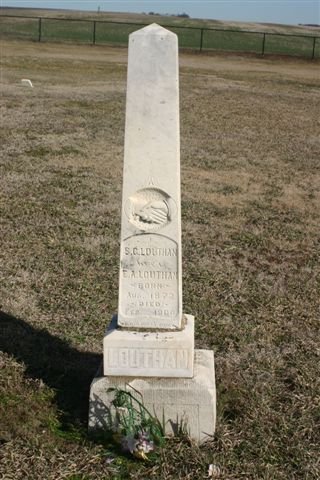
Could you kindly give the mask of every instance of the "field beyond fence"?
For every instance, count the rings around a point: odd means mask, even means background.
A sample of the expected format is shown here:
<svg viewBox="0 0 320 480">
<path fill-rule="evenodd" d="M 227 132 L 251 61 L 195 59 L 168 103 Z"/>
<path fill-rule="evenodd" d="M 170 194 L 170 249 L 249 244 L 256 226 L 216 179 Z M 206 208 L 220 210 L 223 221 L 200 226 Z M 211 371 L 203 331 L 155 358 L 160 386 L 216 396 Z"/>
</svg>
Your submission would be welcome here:
<svg viewBox="0 0 320 480">
<path fill-rule="evenodd" d="M 201 51 L 220 51 L 239 52 L 266 55 L 283 55 L 296 56 L 314 59 L 320 58 L 320 36 L 310 34 L 306 35 L 221 28 L 213 28 L 184 25 L 162 25 L 178 35 L 180 47 Z M 140 27 L 144 27 L 150 23 L 135 23 L 73 18 L 38 17 L 9 15 L 0 15 L 0 34 L 2 38 L 25 39 L 39 41 L 69 42 L 101 45 L 106 44 L 122 45 L 126 46 L 128 41 L 128 35 Z"/>
</svg>

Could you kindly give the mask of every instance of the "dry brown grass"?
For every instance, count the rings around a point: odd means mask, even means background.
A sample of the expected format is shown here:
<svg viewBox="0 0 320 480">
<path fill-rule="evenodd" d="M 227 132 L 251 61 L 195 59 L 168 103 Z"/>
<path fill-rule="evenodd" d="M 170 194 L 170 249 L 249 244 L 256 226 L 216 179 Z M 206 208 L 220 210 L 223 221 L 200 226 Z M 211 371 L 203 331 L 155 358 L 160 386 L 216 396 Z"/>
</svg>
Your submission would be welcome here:
<svg viewBox="0 0 320 480">
<path fill-rule="evenodd" d="M 216 438 L 200 449 L 185 439 L 175 439 L 148 465 L 136 463 L 116 453 L 111 443 L 91 444 L 85 432 L 89 383 L 101 358 L 103 332 L 117 306 L 117 284 L 126 76 L 126 50 L 2 41 L 2 98 L 1 221 L 1 350 L 0 430 L 2 446 L 1 479 L 89 479 L 118 478 L 205 479 L 209 462 L 219 466 L 222 479 L 318 479 L 319 375 L 319 216 L 320 184 L 319 161 L 319 66 L 309 62 L 254 59 L 235 57 L 181 55 L 181 112 L 184 309 L 196 316 L 196 347 L 215 349 L 219 412 Z M 21 86 L 21 78 L 31 78 L 35 89 Z"/>
</svg>

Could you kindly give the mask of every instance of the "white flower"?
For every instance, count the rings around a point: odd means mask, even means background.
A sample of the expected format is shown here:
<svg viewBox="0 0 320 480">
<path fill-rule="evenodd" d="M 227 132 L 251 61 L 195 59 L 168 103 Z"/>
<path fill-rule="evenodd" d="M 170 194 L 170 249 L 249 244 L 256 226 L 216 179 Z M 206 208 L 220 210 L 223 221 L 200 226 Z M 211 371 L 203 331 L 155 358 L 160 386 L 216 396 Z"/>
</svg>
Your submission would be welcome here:
<svg viewBox="0 0 320 480">
<path fill-rule="evenodd" d="M 217 465 L 211 464 L 210 463 L 208 470 L 208 477 L 214 478 L 218 478 L 219 477 L 221 472 L 219 467 Z"/>
</svg>

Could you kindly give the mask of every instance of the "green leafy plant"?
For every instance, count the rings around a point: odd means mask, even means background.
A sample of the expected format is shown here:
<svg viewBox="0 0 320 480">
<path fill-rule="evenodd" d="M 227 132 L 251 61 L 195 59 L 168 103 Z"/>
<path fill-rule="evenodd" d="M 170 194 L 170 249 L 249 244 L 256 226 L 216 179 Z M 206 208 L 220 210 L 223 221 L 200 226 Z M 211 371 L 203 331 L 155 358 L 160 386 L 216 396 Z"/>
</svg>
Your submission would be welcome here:
<svg viewBox="0 0 320 480">
<path fill-rule="evenodd" d="M 142 394 L 132 387 L 130 387 L 134 392 L 134 394 L 127 390 L 116 388 L 112 388 L 108 389 L 108 393 L 113 393 L 114 397 L 112 404 L 115 409 L 115 416 L 113 426 L 114 436 L 115 440 L 121 444 L 124 449 L 138 458 L 148 460 L 147 454 L 153 451 L 156 446 L 162 446 L 164 443 L 164 417 L 162 424 L 156 416 L 151 414 L 144 404 Z"/>
</svg>

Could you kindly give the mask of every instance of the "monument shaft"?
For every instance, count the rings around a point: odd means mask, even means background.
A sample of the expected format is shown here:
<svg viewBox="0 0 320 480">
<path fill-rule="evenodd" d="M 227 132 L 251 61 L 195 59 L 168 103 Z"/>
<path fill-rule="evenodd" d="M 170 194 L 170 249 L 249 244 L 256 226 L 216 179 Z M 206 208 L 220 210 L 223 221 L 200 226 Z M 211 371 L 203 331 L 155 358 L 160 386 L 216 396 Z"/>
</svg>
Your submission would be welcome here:
<svg viewBox="0 0 320 480">
<path fill-rule="evenodd" d="M 130 35 L 129 42 L 128 81 L 127 95 L 122 210 L 118 324 L 123 327 L 172 330 L 182 329 L 181 229 L 180 198 L 180 147 L 179 124 L 178 48 L 176 35 L 156 25 L 151 25 Z"/>
</svg>

